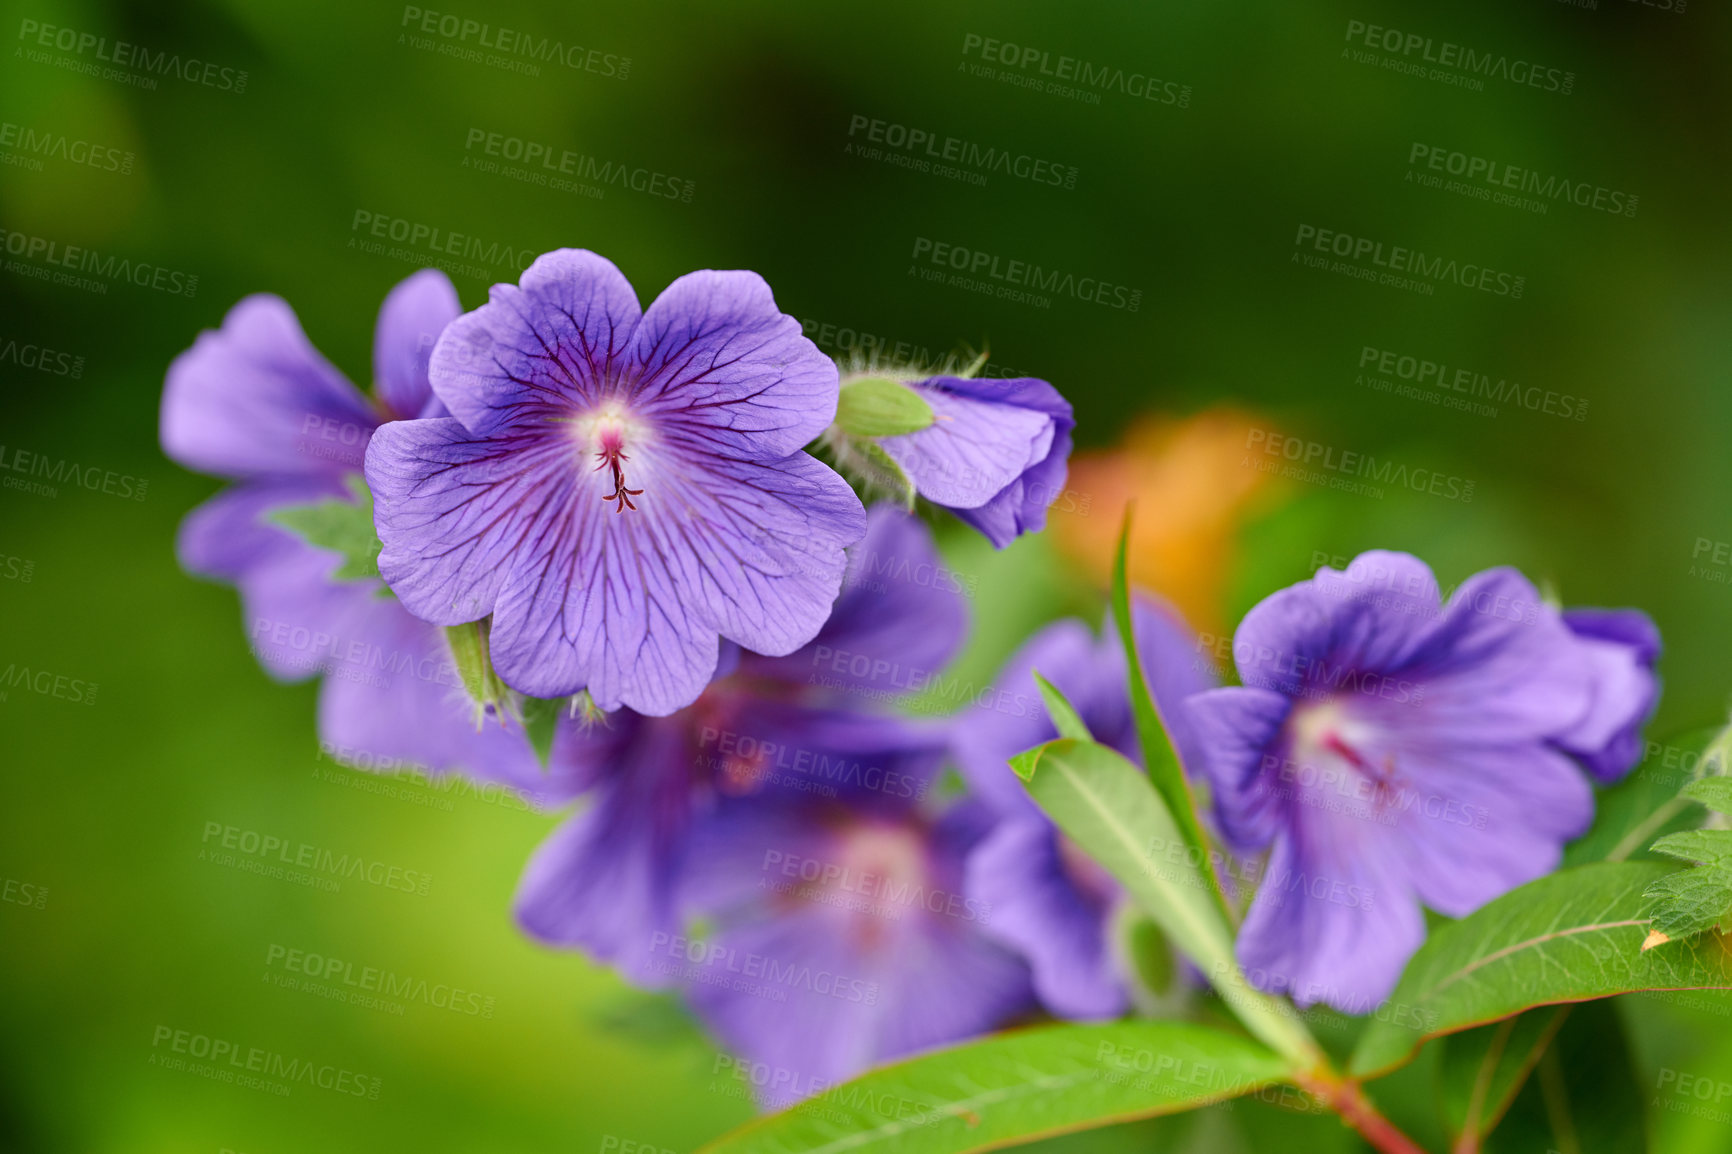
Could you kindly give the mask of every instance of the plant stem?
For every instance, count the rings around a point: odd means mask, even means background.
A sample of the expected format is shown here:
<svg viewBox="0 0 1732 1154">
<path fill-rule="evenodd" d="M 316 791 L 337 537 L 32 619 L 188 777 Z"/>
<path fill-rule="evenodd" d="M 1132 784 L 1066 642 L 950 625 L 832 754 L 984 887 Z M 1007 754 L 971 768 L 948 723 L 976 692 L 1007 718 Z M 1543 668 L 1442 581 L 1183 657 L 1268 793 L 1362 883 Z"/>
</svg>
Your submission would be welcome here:
<svg viewBox="0 0 1732 1154">
<path fill-rule="evenodd" d="M 1314 1070 L 1298 1079 L 1299 1085 L 1336 1112 L 1381 1154 L 1427 1154 L 1424 1150 L 1378 1111 L 1357 1082 L 1345 1079 L 1326 1067 Z"/>
</svg>

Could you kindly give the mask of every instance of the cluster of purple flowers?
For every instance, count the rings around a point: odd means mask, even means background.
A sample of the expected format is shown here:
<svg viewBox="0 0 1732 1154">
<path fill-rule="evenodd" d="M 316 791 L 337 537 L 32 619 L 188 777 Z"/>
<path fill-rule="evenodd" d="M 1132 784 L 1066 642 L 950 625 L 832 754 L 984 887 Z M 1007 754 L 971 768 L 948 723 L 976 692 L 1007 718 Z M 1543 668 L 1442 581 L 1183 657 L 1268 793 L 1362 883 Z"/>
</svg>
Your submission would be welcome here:
<svg viewBox="0 0 1732 1154">
<path fill-rule="evenodd" d="M 559 250 L 465 315 L 444 275 L 423 270 L 393 289 L 378 318 L 372 395 L 362 394 L 315 351 L 280 298 L 250 296 L 170 367 L 162 411 L 162 444 L 183 465 L 237 482 L 186 518 L 178 548 L 188 570 L 238 586 L 257 658 L 282 680 L 321 675 L 320 741 L 351 765 L 405 764 L 499 781 L 545 807 L 580 802 L 529 862 L 516 899 L 517 920 L 535 937 L 606 962 L 633 983 L 681 991 L 723 1044 L 746 1059 L 767 1105 L 814 1093 L 874 1062 L 1039 1014 L 1096 1020 L 1126 1013 L 1133 993 L 1114 933 L 1121 889 L 1031 803 L 1004 762 L 1054 734 L 1032 680 L 1037 670 L 1065 694 L 1099 741 L 1138 755 L 1119 632 L 1064 620 L 1038 633 L 1009 661 L 995 691 L 912 716 L 908 690 L 946 668 L 968 634 L 967 604 L 957 586 L 918 578 L 942 568 L 929 529 L 902 508 L 862 505 L 849 482 L 808 451 L 836 422 L 841 377 L 752 273 L 706 271 L 676 279 L 646 310 L 615 266 L 590 252 Z M 1479 574 L 1444 604 L 1428 569 L 1409 556 L 1369 554 L 1268 599 L 1247 617 L 1234 644 L 1241 685 L 1226 689 L 1178 615 L 1150 596 L 1136 597 L 1132 634 L 1176 746 L 1236 861 L 1262 862 L 1238 951 L 1258 985 L 1361 1013 L 1386 993 L 1424 932 L 1419 903 L 1456 915 L 1548 870 L 1592 814 L 1583 767 L 1605 782 L 1631 767 L 1655 692 L 1656 634 L 1640 614 L 1560 614 L 1510 570 Z M 872 438 L 913 490 L 1001 546 L 1040 526 L 1066 475 L 1072 410 L 1046 381 L 902 380 L 932 414 L 922 427 Z M 345 575 L 341 556 L 283 526 L 284 510 L 349 499 L 361 475 L 374 503 L 378 577 Z M 485 640 L 496 691 L 480 692 L 452 647 L 457 630 Z M 549 748 L 532 740 L 527 715 L 550 699 L 560 705 Z"/>
</svg>

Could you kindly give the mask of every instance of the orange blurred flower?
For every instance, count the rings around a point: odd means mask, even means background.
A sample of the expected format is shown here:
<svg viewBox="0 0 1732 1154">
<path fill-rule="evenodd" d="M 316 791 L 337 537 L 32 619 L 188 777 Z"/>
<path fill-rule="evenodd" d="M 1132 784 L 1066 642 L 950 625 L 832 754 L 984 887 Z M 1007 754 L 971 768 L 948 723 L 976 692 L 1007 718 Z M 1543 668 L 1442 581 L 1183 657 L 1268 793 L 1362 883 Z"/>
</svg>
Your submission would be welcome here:
<svg viewBox="0 0 1732 1154">
<path fill-rule="evenodd" d="M 1174 603 L 1196 630 L 1221 634 L 1223 585 L 1233 561 L 1237 530 L 1269 476 L 1245 465 L 1247 436 L 1253 427 L 1267 430 L 1270 423 L 1245 411 L 1219 406 L 1187 418 L 1139 417 L 1117 448 L 1080 454 L 1071 460 L 1068 487 L 1075 498 L 1053 506 L 1051 525 L 1060 551 L 1081 564 L 1096 581 L 1108 583 L 1124 506 L 1134 499 L 1136 514 L 1126 564 L 1131 581 L 1159 592 Z"/>
</svg>

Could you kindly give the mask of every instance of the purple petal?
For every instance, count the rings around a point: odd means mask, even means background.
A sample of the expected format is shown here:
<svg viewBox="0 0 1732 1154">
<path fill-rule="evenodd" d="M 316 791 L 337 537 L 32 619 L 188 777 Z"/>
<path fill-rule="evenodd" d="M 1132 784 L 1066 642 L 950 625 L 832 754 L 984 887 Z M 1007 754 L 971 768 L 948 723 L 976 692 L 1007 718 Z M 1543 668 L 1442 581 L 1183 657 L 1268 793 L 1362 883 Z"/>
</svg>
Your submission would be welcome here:
<svg viewBox="0 0 1732 1154">
<path fill-rule="evenodd" d="M 1080 622 L 1068 619 L 1043 628 L 1008 661 L 995 682 L 992 700 L 1000 709 L 969 708 L 956 718 L 953 740 L 959 765 L 972 788 L 1006 815 L 1025 815 L 1036 811 L 1006 763 L 1011 756 L 1056 737 L 1033 675 L 1037 672 L 1063 694 L 1096 739 L 1141 765 L 1141 752 L 1128 693 L 1127 670 L 1116 627 L 1109 621 L 1104 636 L 1098 638 Z M 1196 773 L 1205 754 L 1185 708 L 1186 699 L 1216 683 L 1211 668 L 1198 652 L 1193 634 L 1169 605 L 1139 590 L 1133 605 L 1137 641 L 1143 666 L 1171 736 L 1187 768 Z"/>
<path fill-rule="evenodd" d="M 1064 491 L 1068 473 L 1068 458 L 1073 444 L 1068 422 L 1064 422 L 1058 435 L 1054 438 L 1049 455 L 1014 481 L 990 501 L 976 508 L 952 510 L 958 519 L 980 532 L 997 548 L 1004 548 L 1019 535 L 1044 530 L 1048 508 Z"/>
<path fill-rule="evenodd" d="M 963 896 L 962 859 L 980 836 L 979 815 L 958 806 L 933 829 L 883 819 L 863 824 L 820 822 L 823 811 L 797 806 L 732 808 L 730 820 L 709 826 L 691 851 L 705 865 L 700 882 L 721 929 L 698 946 L 661 950 L 663 964 L 687 982 L 692 1006 L 728 1048 L 780 1073 L 765 1106 L 782 1106 L 894 1056 L 979 1034 L 1028 1006 L 1030 993 L 1025 965 L 981 933 L 980 910 Z M 859 860 L 839 837 L 865 832 L 896 859 L 913 852 L 924 860 L 917 873 L 875 872 L 874 855 Z M 806 879 L 809 863 L 838 865 L 853 886 L 870 892 L 821 892 Z"/>
<path fill-rule="evenodd" d="M 626 353 L 642 313 L 632 286 L 611 262 L 587 250 L 563 249 L 542 255 L 524 272 L 520 287 L 501 283 L 492 287 L 488 304 L 448 324 L 433 352 L 429 370 L 433 390 L 468 431 L 478 437 L 492 436 L 514 423 L 533 422 L 551 413 L 562 414 L 576 404 L 594 404 L 619 377 L 634 368 Z"/>
<path fill-rule="evenodd" d="M 706 617 L 724 636 L 757 653 L 773 656 L 790 654 L 813 639 L 829 615 L 847 565 L 846 548 L 861 539 L 866 529 L 866 513 L 846 481 L 808 454 L 799 453 L 769 465 L 723 458 L 695 459 L 689 465 L 690 484 L 676 498 L 670 494 L 668 516 L 663 518 L 659 500 L 645 506 L 646 520 L 668 524 L 667 537 L 679 547 L 677 571 L 683 595 L 704 606 Z"/>
<path fill-rule="evenodd" d="M 414 615 L 440 625 L 454 625 L 476 620 L 490 613 L 507 574 L 502 563 L 529 529 L 522 507 L 538 501 L 533 478 L 508 468 L 490 442 L 473 438 L 455 417 L 392 422 L 382 427 L 368 450 L 366 476 L 375 499 L 375 522 L 383 547 L 378 560 L 381 576 Z"/>
<path fill-rule="evenodd" d="M 939 378 L 929 386 L 916 389 L 933 408 L 936 422 L 920 432 L 882 438 L 879 443 L 907 474 L 922 497 L 949 508 L 970 509 L 984 505 L 1051 452 L 1056 427 L 1052 416 L 1036 410 L 979 400 L 949 392 L 942 386 L 951 378 Z"/>
<path fill-rule="evenodd" d="M 688 967 L 690 1004 L 726 1048 L 774 1072 L 775 1084 L 760 1091 L 762 1106 L 772 1110 L 819 1092 L 875 1065 L 917 1051 L 967 1039 L 990 1030 L 1029 1005 L 1028 975 L 1021 962 L 978 934 L 936 932 L 899 934 L 900 956 L 861 958 L 821 915 L 808 914 L 765 921 L 726 931 L 703 945 L 721 951 L 712 962 Z M 792 975 L 783 981 L 769 981 L 764 975 Z"/>
<path fill-rule="evenodd" d="M 368 614 L 379 593 L 373 583 L 332 581 L 329 576 L 342 560 L 338 554 L 312 547 L 295 534 L 264 519 L 277 508 L 319 500 L 332 495 L 338 486 L 315 477 L 290 482 L 246 485 L 224 492 L 194 510 L 182 523 L 177 547 L 182 563 L 190 572 L 235 584 L 241 593 L 246 637 L 258 660 L 273 677 L 294 682 L 330 669 L 338 649 Z"/>
<path fill-rule="evenodd" d="M 1385 672 L 1404 666 L 1441 613 L 1437 584 L 1428 567 L 1410 555 L 1373 550 L 1356 557 L 1346 570 L 1321 569 L 1313 580 L 1281 590 L 1262 601 L 1247 614 L 1234 636 L 1234 655 L 1243 684 L 1295 695 L 1308 685 L 1328 685 L 1344 676 Z"/>
<path fill-rule="evenodd" d="M 1461 584 L 1443 613 L 1402 667 L 1389 670 L 1400 681 L 1410 681 L 1424 690 L 1414 709 L 1433 732 L 1473 733 L 1475 741 L 1488 744 L 1550 737 L 1583 717 L 1593 693 L 1593 672 L 1582 658 L 1582 648 L 1563 625 L 1556 611 L 1544 605 L 1532 584 L 1514 570 L 1505 568 L 1478 573 Z"/>
<path fill-rule="evenodd" d="M 1576 608 L 1563 611 L 1564 622 L 1571 632 L 1580 637 L 1621 644 L 1631 648 L 1640 662 L 1652 664 L 1661 654 L 1661 638 L 1658 628 L 1646 613 L 1633 609 L 1617 609 Z"/>
<path fill-rule="evenodd" d="M 941 727 L 900 718 L 759 699 L 755 707 L 700 732 L 699 747 L 708 755 L 699 762 L 714 771 L 721 793 L 784 802 L 835 799 L 859 813 L 887 810 L 899 812 L 928 796 L 946 750 Z"/>
<path fill-rule="evenodd" d="M 654 968 L 654 945 L 678 929 L 678 890 L 693 812 L 691 752 L 681 727 L 667 722 L 622 718 L 621 740 L 601 739 L 620 751 L 612 778 L 597 789 L 588 809 L 567 821 L 531 856 L 515 900 L 515 916 L 527 932 L 550 944 L 579 947 L 641 984 L 664 985 Z"/>
<path fill-rule="evenodd" d="M 946 667 L 962 644 L 969 616 L 959 575 L 945 565 L 924 523 L 890 505 L 879 505 L 868 511 L 866 535 L 850 549 L 841 593 L 822 629 L 810 644 L 790 656 L 773 658 L 748 653 L 744 665 L 755 674 L 806 684 L 818 683 L 845 692 L 870 694 L 879 699 L 921 690 Z"/>
<path fill-rule="evenodd" d="M 694 441 L 760 460 L 794 455 L 819 436 L 835 417 L 839 385 L 837 366 L 802 335 L 800 322 L 779 312 L 768 284 L 754 272 L 705 270 L 684 275 L 668 286 L 645 313 L 634 335 L 630 354 L 636 376 L 628 394 L 632 407 L 672 426 L 684 426 Z"/>
<path fill-rule="evenodd" d="M 989 909 L 986 932 L 1016 949 L 1030 963 L 1036 992 L 1047 1008 L 1060 1017 L 1085 1020 L 1115 1018 L 1124 1012 L 1128 998 L 1107 936 L 1112 904 L 1078 887 L 1067 873 L 1058 846 L 1059 833 L 1045 820 L 1012 819 L 1001 822 L 968 858 L 967 891 Z"/>
<path fill-rule="evenodd" d="M 715 671 L 718 633 L 758 652 L 786 655 L 812 639 L 821 626 L 840 585 L 847 546 L 864 532 L 865 514 L 845 481 L 804 453 L 770 466 L 719 457 L 675 459 L 667 469 L 646 468 L 637 507 L 620 515 L 601 500 L 605 480 L 591 469 L 573 470 L 569 452 L 557 439 L 521 444 L 475 440 L 453 419 L 393 423 L 382 430 L 369 457 L 368 478 L 377 500 L 381 574 L 414 614 L 441 624 L 455 624 L 493 613 L 494 664 L 508 685 L 533 696 L 556 697 L 587 686 L 603 710 L 626 705 L 642 713 L 662 716 L 692 701 Z"/>
<path fill-rule="evenodd" d="M 375 330 L 373 361 L 376 391 L 390 413 L 401 419 L 438 415 L 427 410 L 436 404 L 428 377 L 428 367 L 433 348 L 442 330 L 462 313 L 457 293 L 446 275 L 437 269 L 422 269 L 395 285 L 384 301 Z"/>
<path fill-rule="evenodd" d="M 547 697 L 586 685 L 604 710 L 622 703 L 644 714 L 665 715 L 693 700 L 715 670 L 717 633 L 761 654 L 789 654 L 812 639 L 824 622 L 846 566 L 844 548 L 864 531 L 864 513 L 845 481 L 803 453 L 771 467 L 717 458 L 707 463 L 711 476 L 644 495 L 637 511 L 618 516 L 599 501 L 581 503 L 559 524 L 537 528 L 537 553 L 519 552 L 495 610 L 496 661 L 502 677 L 524 692 Z"/>
<path fill-rule="evenodd" d="M 1594 670 L 1592 702 L 1584 719 L 1558 738 L 1559 744 L 1573 753 L 1602 782 L 1616 781 L 1640 760 L 1642 752 L 1641 728 L 1654 709 L 1660 686 L 1651 669 L 1660 652 L 1660 633 L 1646 614 L 1633 610 L 1574 609 L 1563 613 L 1564 624 L 1578 637 Z"/>
<path fill-rule="evenodd" d="M 317 476 L 276 482 L 259 482 L 226 489 L 193 510 L 182 522 L 177 537 L 177 556 L 183 568 L 199 576 L 235 584 L 250 571 L 306 549 L 304 543 L 291 532 L 266 520 L 267 515 L 279 509 L 345 495 L 340 484 Z"/>
<path fill-rule="evenodd" d="M 1404 868 L 1392 848 L 1376 838 L 1359 839 L 1348 829 L 1345 843 L 1330 841 L 1335 825 L 1325 821 L 1317 832 L 1302 826 L 1278 838 L 1236 943 L 1235 952 L 1251 983 L 1270 992 L 1288 992 L 1301 1007 L 1321 1001 L 1350 1014 L 1367 1014 L 1391 993 L 1408 959 L 1425 938 L 1424 921 L 1416 901 L 1401 886 Z"/>
<path fill-rule="evenodd" d="M 311 346 L 290 307 L 278 297 L 261 294 L 245 298 L 227 313 L 221 329 L 205 332 L 169 366 L 161 410 L 160 434 L 165 453 L 183 465 L 204 472 L 239 478 L 308 475 L 335 476 L 358 467 L 378 418 L 362 395 Z"/>
<path fill-rule="evenodd" d="M 1486 902 L 1557 868 L 1563 844 L 1583 834 L 1593 820 L 1594 803 L 1591 789 L 1569 759 L 1542 747 L 1462 748 L 1451 755 L 1409 756 L 1403 767 L 1404 784 L 1395 804 L 1405 807 L 1399 832 L 1390 835 L 1406 861 L 1413 887 L 1428 906 L 1452 917 L 1464 917 Z"/>
<path fill-rule="evenodd" d="M 413 767 L 433 777 L 457 770 L 472 778 L 509 785 L 540 804 L 555 804 L 576 795 L 572 774 L 544 770 L 521 728 L 491 715 L 478 724 L 474 702 L 463 688 L 441 630 L 410 615 L 394 598 L 375 595 L 351 622 L 351 633 L 334 643 L 320 696 L 319 727 L 323 749 L 337 760 L 363 769 Z"/>
<path fill-rule="evenodd" d="M 938 420 L 928 429 L 879 442 L 901 464 L 923 497 L 949 509 L 1001 549 L 1022 533 L 1044 528 L 1047 508 L 1064 490 L 1074 421 L 1070 404 L 1048 383 L 1032 377 L 1005 380 L 938 377 L 912 385 L 932 404 Z"/>
<path fill-rule="evenodd" d="M 994 684 L 990 708 L 970 704 L 956 719 L 952 738 L 958 766 L 972 791 L 1005 816 L 1034 816 L 1040 813 L 1007 763 L 1012 756 L 1057 737 L 1033 676 L 1037 671 L 1063 693 L 1101 741 L 1123 740 L 1127 733 L 1128 705 L 1121 682 L 1116 691 L 1102 683 L 1113 674 L 1109 662 L 1101 661 L 1101 650 L 1093 633 L 1081 621 L 1066 619 L 1046 626 L 1026 642 L 1006 664 Z"/>
<path fill-rule="evenodd" d="M 1267 689 L 1232 687 L 1204 691 L 1189 698 L 1186 703 L 1192 728 L 1206 753 L 1201 764 L 1214 786 L 1216 816 L 1228 840 L 1239 849 L 1253 849 L 1267 845 L 1280 827 L 1283 812 L 1271 797 L 1270 764 L 1280 760 L 1273 752 L 1291 708 L 1291 699 Z"/>
</svg>

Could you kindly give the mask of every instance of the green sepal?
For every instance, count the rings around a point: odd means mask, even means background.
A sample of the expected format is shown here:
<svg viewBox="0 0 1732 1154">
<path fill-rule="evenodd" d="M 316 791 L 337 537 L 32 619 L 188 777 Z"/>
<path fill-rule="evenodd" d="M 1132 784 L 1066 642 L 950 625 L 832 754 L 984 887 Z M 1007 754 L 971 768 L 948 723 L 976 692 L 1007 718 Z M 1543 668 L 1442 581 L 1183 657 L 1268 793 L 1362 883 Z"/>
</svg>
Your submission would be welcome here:
<svg viewBox="0 0 1732 1154">
<path fill-rule="evenodd" d="M 873 439 L 848 436 L 833 427 L 824 441 L 834 457 L 836 469 L 862 492 L 867 504 L 880 499 L 890 501 L 911 513 L 915 505 L 916 491 L 912 481 L 898 463 Z"/>
<path fill-rule="evenodd" d="M 835 424 L 847 436 L 870 438 L 909 434 L 930 427 L 936 419 L 930 404 L 906 384 L 890 378 L 870 377 L 851 381 L 841 385 Z"/>
<path fill-rule="evenodd" d="M 290 506 L 273 511 L 266 519 L 292 532 L 316 548 L 339 553 L 344 560 L 331 575 L 336 580 L 375 580 L 379 578 L 377 559 L 382 546 L 376 535 L 373 517 L 373 499 L 363 477 L 353 473 L 344 479 L 355 500 L 347 501 L 335 497 L 303 505 Z"/>
<path fill-rule="evenodd" d="M 522 722 L 525 733 L 543 768 L 547 768 L 560 714 L 566 709 L 566 700 L 527 698 L 522 698 L 521 707 Z"/>
<path fill-rule="evenodd" d="M 487 619 L 445 628 L 446 638 L 460 682 L 476 708 L 476 720 L 478 725 L 487 706 L 499 707 L 505 699 L 507 691 L 491 666 L 489 653 Z"/>
</svg>

